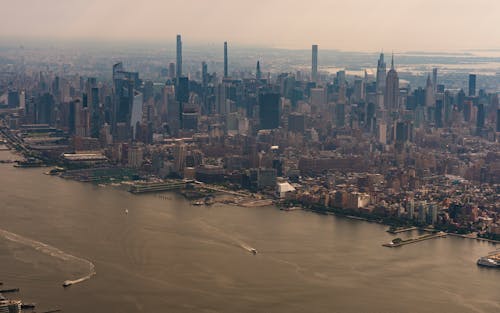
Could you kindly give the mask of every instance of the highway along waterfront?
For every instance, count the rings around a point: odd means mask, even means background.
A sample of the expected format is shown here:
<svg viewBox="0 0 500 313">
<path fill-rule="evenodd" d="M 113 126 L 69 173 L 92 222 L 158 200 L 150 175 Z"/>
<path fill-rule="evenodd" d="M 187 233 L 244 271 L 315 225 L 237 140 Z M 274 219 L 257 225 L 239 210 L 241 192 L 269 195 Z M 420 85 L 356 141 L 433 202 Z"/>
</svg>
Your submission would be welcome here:
<svg viewBox="0 0 500 313">
<path fill-rule="evenodd" d="M 384 225 L 302 211 L 286 212 L 273 207 L 243 207 L 217 203 L 211 206 L 196 206 L 174 193 L 147 193 L 135 195 L 123 189 L 73 181 L 43 174 L 44 168 L 15 168 L 8 163 L 0 165 L 0 230 L 43 244 L 75 257 L 67 259 L 46 253 L 35 247 L 0 237 L 0 278 L 21 289 L 19 296 L 23 301 L 37 303 L 38 312 L 55 307 L 71 313 L 130 312 L 381 312 L 500 312 L 500 270 L 476 266 L 476 260 L 499 247 L 491 243 L 449 236 L 445 239 L 427 240 L 398 249 L 386 249 L 380 244 L 394 239 Z M 80 260 L 86 260 L 95 266 L 96 275 L 80 283 L 63 288 L 63 281 L 88 276 L 89 264 Z M 403 240 L 424 234 L 415 230 L 398 234 Z M 0 151 L 0 159 L 10 159 L 14 156 L 8 151 Z"/>
</svg>

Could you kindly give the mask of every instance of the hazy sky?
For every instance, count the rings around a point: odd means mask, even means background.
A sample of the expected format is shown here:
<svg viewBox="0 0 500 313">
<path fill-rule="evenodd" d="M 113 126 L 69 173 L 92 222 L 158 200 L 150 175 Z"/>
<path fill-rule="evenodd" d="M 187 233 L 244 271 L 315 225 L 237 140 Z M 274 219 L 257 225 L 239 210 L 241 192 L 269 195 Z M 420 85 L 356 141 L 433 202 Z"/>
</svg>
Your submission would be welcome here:
<svg viewBox="0 0 500 313">
<path fill-rule="evenodd" d="M 294 0 L 0 0 L 2 15 L 0 19 L 0 38 L 50 38 L 142 40 L 161 40 L 174 42 L 176 33 L 182 34 L 184 43 L 216 43 L 226 40 L 231 43 L 290 48 L 309 48 L 314 42 L 324 49 L 377 51 L 381 49 L 398 51 L 413 50 L 446 50 L 500 48 L 500 0 Z"/>
</svg>

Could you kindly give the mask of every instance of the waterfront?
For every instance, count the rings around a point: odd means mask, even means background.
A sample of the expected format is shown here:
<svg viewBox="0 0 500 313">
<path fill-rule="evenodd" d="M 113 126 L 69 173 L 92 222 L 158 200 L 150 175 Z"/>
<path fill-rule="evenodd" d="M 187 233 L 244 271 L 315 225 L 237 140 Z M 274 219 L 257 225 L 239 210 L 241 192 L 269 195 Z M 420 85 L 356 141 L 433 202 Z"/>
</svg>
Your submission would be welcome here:
<svg viewBox="0 0 500 313">
<path fill-rule="evenodd" d="M 152 194 L 134 195 L 122 190 L 71 181 L 43 174 L 46 169 L 16 169 L 10 164 L 0 164 L 1 185 L 0 228 L 19 235 L 48 244 L 68 254 L 91 261 L 95 265 L 97 274 L 89 280 L 65 289 L 61 285 L 63 281 L 85 275 L 86 265 L 72 260 L 66 261 L 4 238 L 0 239 L 0 280 L 22 289 L 19 297 L 26 301 L 38 303 L 40 309 L 59 307 L 66 312 L 155 312 L 160 311 L 183 312 L 433 312 L 437 310 L 449 312 L 500 312 L 500 271 L 476 267 L 476 259 L 499 247 L 489 243 L 452 237 L 425 241 L 396 249 L 385 249 L 380 245 L 394 238 L 383 225 L 301 211 L 286 212 L 270 207 L 248 208 L 217 204 L 210 207 L 192 205 L 180 196 L 170 193 L 167 198 Z M 13 158 L 9 152 L 0 150 L 0 159 Z M 403 238 L 415 237 L 416 231 L 397 235 Z M 249 254 L 248 247 L 258 249 L 258 255 Z"/>
</svg>

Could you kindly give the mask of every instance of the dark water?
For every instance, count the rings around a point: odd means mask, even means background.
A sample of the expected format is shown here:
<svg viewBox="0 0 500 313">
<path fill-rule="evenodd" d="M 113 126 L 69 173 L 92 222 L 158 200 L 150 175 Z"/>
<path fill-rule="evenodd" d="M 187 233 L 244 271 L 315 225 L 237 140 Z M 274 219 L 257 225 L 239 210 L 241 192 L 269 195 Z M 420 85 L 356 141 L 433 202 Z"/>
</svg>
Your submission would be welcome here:
<svg viewBox="0 0 500 313">
<path fill-rule="evenodd" d="M 171 199 L 163 199 L 155 195 L 133 195 L 113 187 L 100 187 L 43 175 L 44 169 L 15 169 L 9 164 L 0 164 L 0 228 L 23 237 L 7 239 L 5 231 L 0 238 L 0 279 L 6 286 L 21 287 L 20 297 L 27 301 L 39 303 L 38 311 L 58 307 L 68 312 L 347 312 L 500 312 L 500 271 L 478 268 L 475 263 L 477 258 L 495 249 L 495 245 L 458 238 L 435 239 L 395 249 L 383 248 L 381 244 L 391 239 L 384 226 L 305 212 L 283 212 L 273 208 L 245 208 L 223 205 L 195 207 L 172 193 L 163 194 Z M 61 287 L 62 281 L 89 275 L 89 262 L 95 264 L 97 274 L 89 280 L 65 289 Z M 260 252 L 254 256 L 248 250 L 251 246 Z M 10 157 L 9 152 L 0 152 L 0 158 Z M 48 245 L 40 248 L 37 241 Z"/>
</svg>

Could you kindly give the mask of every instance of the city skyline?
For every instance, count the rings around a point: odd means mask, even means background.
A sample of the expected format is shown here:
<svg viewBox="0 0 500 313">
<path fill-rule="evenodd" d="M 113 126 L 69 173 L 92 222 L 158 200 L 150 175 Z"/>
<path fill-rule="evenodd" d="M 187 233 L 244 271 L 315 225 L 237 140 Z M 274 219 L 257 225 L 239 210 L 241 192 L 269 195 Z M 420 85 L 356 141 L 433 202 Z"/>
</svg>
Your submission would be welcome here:
<svg viewBox="0 0 500 313">
<path fill-rule="evenodd" d="M 375 3 L 365 0 L 359 0 L 346 3 L 319 0 L 312 2 L 286 1 L 278 1 L 245 3 L 222 0 L 209 4 L 199 4 L 192 1 L 173 1 L 165 4 L 155 0 L 150 0 L 139 6 L 132 2 L 110 0 L 105 2 L 76 0 L 69 3 L 51 0 L 41 3 L 34 1 L 8 4 L 6 10 L 17 14 L 7 14 L 0 22 L 0 37 L 2 41 L 8 40 L 49 39 L 55 40 L 166 41 L 180 33 L 194 43 L 199 43 L 228 41 L 235 45 L 263 45 L 277 48 L 302 49 L 315 43 L 326 49 L 337 49 L 347 51 L 376 51 L 384 47 L 395 51 L 412 50 L 445 51 L 468 49 L 481 49 L 500 48 L 490 40 L 499 34 L 495 27 L 496 19 L 495 13 L 500 9 L 500 4 L 489 0 L 480 0 L 472 7 L 463 0 L 456 1 L 446 0 L 438 2 L 425 0 L 400 3 L 390 0 Z M 226 25 L 235 25 L 236 29 Z M 281 12 L 286 8 L 286 15 Z M 118 6 L 120 14 L 116 14 Z"/>
</svg>

